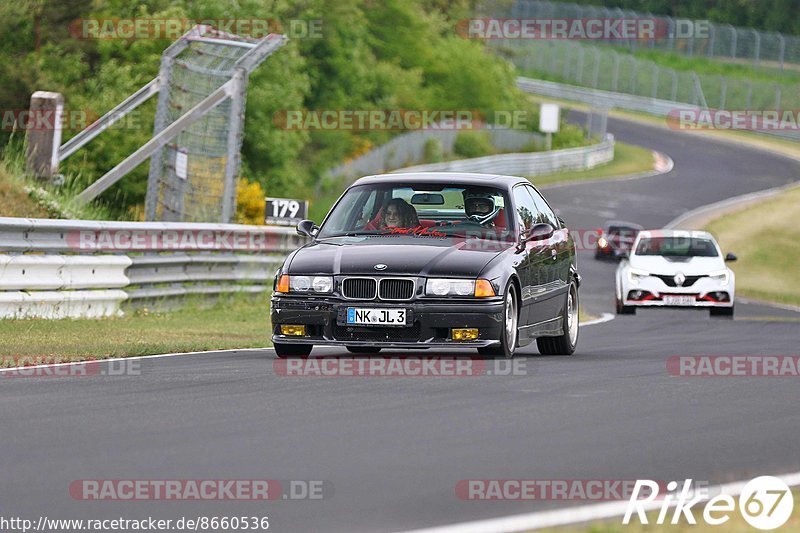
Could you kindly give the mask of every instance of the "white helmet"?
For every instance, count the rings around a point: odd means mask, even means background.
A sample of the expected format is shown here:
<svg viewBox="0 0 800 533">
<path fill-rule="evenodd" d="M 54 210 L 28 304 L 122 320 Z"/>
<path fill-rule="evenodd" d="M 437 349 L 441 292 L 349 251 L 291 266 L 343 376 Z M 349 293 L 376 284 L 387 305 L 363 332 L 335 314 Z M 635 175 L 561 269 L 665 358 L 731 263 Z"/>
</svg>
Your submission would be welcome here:
<svg viewBox="0 0 800 533">
<path fill-rule="evenodd" d="M 467 219 L 482 225 L 487 224 L 496 218 L 500 210 L 495 201 L 494 195 L 491 192 L 471 190 L 463 190 L 464 205 Z M 475 200 L 479 200 L 486 201 L 490 206 L 489 210 L 484 213 L 470 213 L 470 203 L 474 203 Z"/>
</svg>

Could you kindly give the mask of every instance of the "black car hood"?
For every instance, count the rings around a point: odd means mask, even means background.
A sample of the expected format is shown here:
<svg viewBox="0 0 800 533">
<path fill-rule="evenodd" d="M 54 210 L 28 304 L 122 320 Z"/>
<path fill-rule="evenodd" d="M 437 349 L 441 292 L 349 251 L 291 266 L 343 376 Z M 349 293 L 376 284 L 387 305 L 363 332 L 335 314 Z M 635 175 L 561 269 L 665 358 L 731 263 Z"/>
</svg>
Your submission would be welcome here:
<svg viewBox="0 0 800 533">
<path fill-rule="evenodd" d="M 513 247 L 513 243 L 492 240 L 472 239 L 468 241 L 461 239 L 397 236 L 371 236 L 367 237 L 338 237 L 312 243 L 298 250 L 292 258 L 289 267 L 289 274 L 394 274 L 432 276 L 477 276 L 486 265 L 503 250 Z M 385 269 L 379 270 L 374 267 L 379 264 L 387 265 Z"/>
</svg>

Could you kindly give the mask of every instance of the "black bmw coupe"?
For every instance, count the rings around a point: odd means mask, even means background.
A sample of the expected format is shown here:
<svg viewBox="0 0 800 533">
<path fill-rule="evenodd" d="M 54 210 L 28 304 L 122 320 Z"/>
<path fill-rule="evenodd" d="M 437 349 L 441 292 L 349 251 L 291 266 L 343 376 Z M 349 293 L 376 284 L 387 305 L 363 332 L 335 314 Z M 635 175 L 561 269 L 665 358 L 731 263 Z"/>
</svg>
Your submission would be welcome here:
<svg viewBox="0 0 800 533">
<path fill-rule="evenodd" d="M 574 242 L 562 219 L 558 218 L 541 194 L 525 178 L 495 175 L 454 173 L 383 174 L 361 178 L 346 190 L 319 227 L 305 219 L 296 230 L 311 241 L 288 256 L 276 275 L 271 305 L 274 348 L 279 357 L 308 356 L 314 345 L 345 346 L 351 353 L 376 353 L 382 348 L 476 348 L 483 356 L 512 357 L 516 349 L 536 341 L 540 354 L 573 354 L 578 340 L 578 291 L 580 284 Z"/>
</svg>

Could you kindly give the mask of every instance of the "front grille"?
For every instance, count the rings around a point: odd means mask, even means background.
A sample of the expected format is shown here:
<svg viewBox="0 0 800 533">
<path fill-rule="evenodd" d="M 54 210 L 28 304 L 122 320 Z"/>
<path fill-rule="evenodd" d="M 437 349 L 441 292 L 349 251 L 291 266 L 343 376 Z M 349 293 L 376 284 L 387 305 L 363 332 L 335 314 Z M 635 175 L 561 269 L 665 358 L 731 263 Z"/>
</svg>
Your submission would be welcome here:
<svg viewBox="0 0 800 533">
<path fill-rule="evenodd" d="M 380 280 L 379 288 L 380 298 L 384 300 L 409 300 L 414 296 L 415 282 L 410 279 L 395 279 L 389 278 Z"/>
<path fill-rule="evenodd" d="M 678 287 L 674 279 L 674 275 L 653 275 L 662 280 L 667 286 L 672 287 Z M 682 286 L 683 287 L 689 287 L 693 285 L 697 280 L 706 276 L 701 275 L 697 276 L 687 276 Z"/>
<path fill-rule="evenodd" d="M 345 298 L 354 299 L 373 299 L 376 297 L 377 289 L 377 283 L 375 279 L 369 278 L 344 278 L 342 285 L 342 293 Z"/>
<path fill-rule="evenodd" d="M 334 325 L 333 330 L 334 339 L 341 341 L 383 341 L 406 342 L 416 342 L 420 340 L 420 336 L 421 328 L 418 321 L 412 327 L 394 327 L 390 328 Z"/>
</svg>

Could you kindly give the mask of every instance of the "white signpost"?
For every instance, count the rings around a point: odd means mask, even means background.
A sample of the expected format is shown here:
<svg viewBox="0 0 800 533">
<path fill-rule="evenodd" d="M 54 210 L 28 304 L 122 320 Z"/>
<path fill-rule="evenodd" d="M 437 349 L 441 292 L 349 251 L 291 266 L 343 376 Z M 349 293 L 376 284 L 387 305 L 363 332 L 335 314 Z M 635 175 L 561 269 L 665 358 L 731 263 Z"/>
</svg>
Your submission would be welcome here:
<svg viewBox="0 0 800 533">
<path fill-rule="evenodd" d="M 558 104 L 550 103 L 542 103 L 540 107 L 540 117 L 539 130 L 544 133 L 546 133 L 546 148 L 548 151 L 552 149 L 552 134 L 558 132 L 560 124 L 560 107 Z"/>
</svg>

